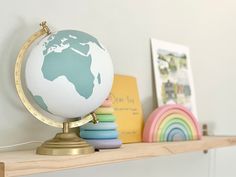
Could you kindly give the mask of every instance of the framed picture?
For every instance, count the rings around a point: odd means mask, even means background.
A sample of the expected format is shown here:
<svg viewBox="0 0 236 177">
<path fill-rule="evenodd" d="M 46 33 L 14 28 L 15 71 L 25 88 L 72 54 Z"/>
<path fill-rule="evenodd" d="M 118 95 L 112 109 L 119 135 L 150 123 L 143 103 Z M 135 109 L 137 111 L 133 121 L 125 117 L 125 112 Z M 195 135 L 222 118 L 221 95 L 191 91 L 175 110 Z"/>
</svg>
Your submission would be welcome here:
<svg viewBox="0 0 236 177">
<path fill-rule="evenodd" d="M 196 109 L 194 88 L 193 83 L 192 74 L 189 55 L 189 49 L 185 46 L 171 43 L 154 39 L 151 39 L 153 64 L 155 81 L 158 106 L 166 104 L 180 104 L 186 107 L 194 113 L 197 118 L 197 113 Z"/>
</svg>

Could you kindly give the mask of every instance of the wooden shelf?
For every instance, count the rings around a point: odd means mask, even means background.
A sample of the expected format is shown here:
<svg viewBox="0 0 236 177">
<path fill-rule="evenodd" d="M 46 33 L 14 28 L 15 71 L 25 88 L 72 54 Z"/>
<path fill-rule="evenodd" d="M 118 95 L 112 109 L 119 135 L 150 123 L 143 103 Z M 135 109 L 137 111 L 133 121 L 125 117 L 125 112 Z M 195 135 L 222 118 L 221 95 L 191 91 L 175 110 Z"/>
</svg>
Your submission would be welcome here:
<svg viewBox="0 0 236 177">
<path fill-rule="evenodd" d="M 173 155 L 181 153 L 200 151 L 215 148 L 231 146 L 236 145 L 236 136 L 223 137 L 210 137 L 208 136 L 199 141 L 174 142 L 164 143 L 141 143 L 127 144 L 123 145 L 121 149 L 107 150 L 102 150 L 93 154 L 88 155 L 76 156 L 48 156 L 36 155 L 34 151 L 20 151 L 8 152 L 0 153 L 0 177 L 5 177 L 26 175 L 39 173 L 46 172 L 51 172 L 55 171 L 68 169 L 85 167 L 120 162 L 131 160 L 141 159 L 151 157 L 163 156 L 168 155 Z"/>
</svg>

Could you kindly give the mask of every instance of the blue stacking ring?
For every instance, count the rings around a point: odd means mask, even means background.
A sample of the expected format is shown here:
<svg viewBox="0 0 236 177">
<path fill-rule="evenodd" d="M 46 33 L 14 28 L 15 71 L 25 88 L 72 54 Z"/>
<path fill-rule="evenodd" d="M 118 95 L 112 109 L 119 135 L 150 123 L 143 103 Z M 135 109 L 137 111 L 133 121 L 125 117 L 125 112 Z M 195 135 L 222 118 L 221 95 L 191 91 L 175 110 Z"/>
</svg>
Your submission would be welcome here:
<svg viewBox="0 0 236 177">
<path fill-rule="evenodd" d="M 116 130 L 112 130 L 100 131 L 102 130 L 95 131 L 91 131 L 83 130 L 81 131 L 80 132 L 80 137 L 86 139 L 115 139 L 118 137 L 118 133 Z"/>
</svg>

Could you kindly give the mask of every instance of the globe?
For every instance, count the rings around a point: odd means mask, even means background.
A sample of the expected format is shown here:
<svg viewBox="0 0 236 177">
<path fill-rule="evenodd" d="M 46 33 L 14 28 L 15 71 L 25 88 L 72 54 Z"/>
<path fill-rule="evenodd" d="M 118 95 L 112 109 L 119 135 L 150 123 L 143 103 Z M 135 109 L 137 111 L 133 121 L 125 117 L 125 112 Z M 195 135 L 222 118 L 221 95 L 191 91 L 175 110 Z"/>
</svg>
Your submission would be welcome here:
<svg viewBox="0 0 236 177">
<path fill-rule="evenodd" d="M 93 111 L 102 104 L 102 103 L 108 96 L 111 89 L 114 75 L 112 62 L 109 54 L 103 45 L 94 37 L 84 32 L 73 30 L 63 30 L 50 34 L 37 43 L 30 52 L 25 65 L 25 74 L 26 86 L 32 96 L 33 100 L 44 110 L 51 114 L 64 118 L 70 118 L 81 117 Z"/>
</svg>

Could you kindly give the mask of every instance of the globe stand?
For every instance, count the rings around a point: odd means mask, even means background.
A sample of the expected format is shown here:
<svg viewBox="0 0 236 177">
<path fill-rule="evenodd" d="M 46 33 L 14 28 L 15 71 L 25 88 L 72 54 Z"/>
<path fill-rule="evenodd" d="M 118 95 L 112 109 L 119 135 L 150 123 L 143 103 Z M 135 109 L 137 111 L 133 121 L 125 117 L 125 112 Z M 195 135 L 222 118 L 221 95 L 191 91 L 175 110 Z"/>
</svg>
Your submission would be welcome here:
<svg viewBox="0 0 236 177">
<path fill-rule="evenodd" d="M 93 153 L 94 152 L 94 148 L 84 140 L 78 137 L 76 133 L 72 132 L 69 132 L 69 122 L 64 122 L 63 125 L 63 132 L 61 133 L 56 134 L 56 135 L 53 139 L 46 141 L 39 147 L 37 149 L 36 153 L 42 155 L 77 155 Z"/>
</svg>

